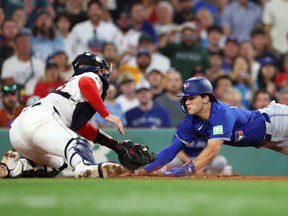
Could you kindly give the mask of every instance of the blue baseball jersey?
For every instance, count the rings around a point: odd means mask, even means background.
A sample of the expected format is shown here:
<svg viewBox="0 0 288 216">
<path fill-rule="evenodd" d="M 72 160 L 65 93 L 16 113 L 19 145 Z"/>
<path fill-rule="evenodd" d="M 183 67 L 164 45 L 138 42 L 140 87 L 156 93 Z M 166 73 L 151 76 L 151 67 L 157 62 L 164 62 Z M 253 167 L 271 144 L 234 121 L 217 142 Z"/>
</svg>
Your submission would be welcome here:
<svg viewBox="0 0 288 216">
<path fill-rule="evenodd" d="M 126 112 L 125 116 L 126 116 L 127 123 L 127 127 L 139 127 L 148 128 L 171 127 L 172 125 L 169 113 L 168 112 L 164 107 L 156 105 L 153 105 L 152 109 L 144 111 L 142 110 L 138 107 L 132 109 Z"/>
<path fill-rule="evenodd" d="M 187 115 L 186 119 L 184 120 L 178 128 L 175 135 L 184 144 L 188 145 L 197 137 L 201 137 L 207 140 L 214 140 L 212 139 L 224 140 L 224 144 L 240 147 L 251 146 L 257 146 L 261 145 L 266 133 L 266 128 L 265 119 L 259 111 L 255 110 L 251 111 L 236 107 L 230 107 L 226 104 L 218 101 L 213 103 L 212 102 L 211 112 L 210 116 L 207 121 L 202 121 L 199 117 L 191 115 Z"/>
<path fill-rule="evenodd" d="M 185 145 L 183 148 L 184 153 L 190 158 L 194 158 L 198 156 L 203 150 L 204 149 L 206 148 L 207 144 L 207 140 L 203 138 L 199 137 L 195 137 L 191 143 L 188 144 L 190 145 Z"/>
</svg>

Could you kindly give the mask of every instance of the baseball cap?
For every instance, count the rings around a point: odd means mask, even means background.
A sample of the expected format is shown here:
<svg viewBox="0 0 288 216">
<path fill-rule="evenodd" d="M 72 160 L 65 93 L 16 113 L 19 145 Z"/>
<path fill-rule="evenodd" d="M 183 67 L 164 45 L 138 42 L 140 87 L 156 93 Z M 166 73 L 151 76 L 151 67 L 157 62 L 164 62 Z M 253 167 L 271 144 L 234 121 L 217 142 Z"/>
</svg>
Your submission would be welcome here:
<svg viewBox="0 0 288 216">
<path fill-rule="evenodd" d="M 162 74 L 162 71 L 159 69 L 154 67 L 152 68 L 147 71 L 147 75 L 149 76 L 152 72 L 156 72 L 160 74 Z"/>
<path fill-rule="evenodd" d="M 51 61 L 47 61 L 46 65 L 46 69 L 57 68 L 59 67 L 57 63 L 53 61 L 49 60 Z"/>
<path fill-rule="evenodd" d="M 284 73 L 280 73 L 279 76 L 278 74 L 275 80 L 276 85 L 283 85 L 288 86 L 288 74 Z"/>
<path fill-rule="evenodd" d="M 180 30 L 182 31 L 186 29 L 195 30 L 196 30 L 196 25 L 192 22 L 186 22 L 181 25 L 180 26 Z"/>
<path fill-rule="evenodd" d="M 11 85 L 6 85 L 2 86 L 1 90 L 3 94 L 3 95 L 7 95 L 10 94 L 15 95 L 17 90 L 17 85 L 15 84 Z"/>
<path fill-rule="evenodd" d="M 151 36 L 147 34 L 143 33 L 143 35 L 142 33 L 138 41 L 139 45 L 140 44 L 144 42 L 151 42 L 152 44 L 153 41 Z"/>
<path fill-rule="evenodd" d="M 274 65 L 275 67 L 276 63 L 275 60 L 271 57 L 268 56 L 260 60 L 261 67 L 268 65 Z"/>
<path fill-rule="evenodd" d="M 136 54 L 137 58 L 138 57 L 141 55 L 145 55 L 149 57 L 151 56 L 151 54 L 148 49 L 144 48 L 143 49 L 139 49 Z"/>
<path fill-rule="evenodd" d="M 150 83 L 148 81 L 144 80 L 145 81 L 142 81 L 136 85 L 135 90 L 137 92 L 138 92 L 143 89 L 150 90 L 151 88 Z"/>
<path fill-rule="evenodd" d="M 239 42 L 237 38 L 232 36 L 229 36 L 229 38 L 228 36 L 225 42 L 225 43 L 232 42 L 237 45 L 239 45 Z"/>
<path fill-rule="evenodd" d="M 130 72 L 124 72 L 124 73 L 120 75 L 118 79 L 117 84 L 120 85 L 127 82 L 134 82 L 135 80 L 133 76 Z"/>
</svg>

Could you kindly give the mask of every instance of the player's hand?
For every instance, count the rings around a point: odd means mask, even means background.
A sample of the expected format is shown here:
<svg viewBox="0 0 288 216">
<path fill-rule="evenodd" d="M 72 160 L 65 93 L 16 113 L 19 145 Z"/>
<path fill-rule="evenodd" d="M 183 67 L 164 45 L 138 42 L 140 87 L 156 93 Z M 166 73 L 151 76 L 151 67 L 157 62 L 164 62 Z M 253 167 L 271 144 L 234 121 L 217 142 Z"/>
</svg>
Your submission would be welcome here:
<svg viewBox="0 0 288 216">
<path fill-rule="evenodd" d="M 189 162 L 185 164 L 181 167 L 175 167 L 167 171 L 163 172 L 163 175 L 166 176 L 170 176 L 181 177 L 190 175 L 194 173 L 195 172 L 195 168 L 193 163 L 194 162 L 190 161 Z"/>
<path fill-rule="evenodd" d="M 108 115 L 108 116 L 104 118 L 105 120 L 111 123 L 113 123 L 117 125 L 118 129 L 118 131 L 121 133 L 119 134 L 124 134 L 123 124 L 121 118 L 118 117 L 111 114 Z"/>
</svg>

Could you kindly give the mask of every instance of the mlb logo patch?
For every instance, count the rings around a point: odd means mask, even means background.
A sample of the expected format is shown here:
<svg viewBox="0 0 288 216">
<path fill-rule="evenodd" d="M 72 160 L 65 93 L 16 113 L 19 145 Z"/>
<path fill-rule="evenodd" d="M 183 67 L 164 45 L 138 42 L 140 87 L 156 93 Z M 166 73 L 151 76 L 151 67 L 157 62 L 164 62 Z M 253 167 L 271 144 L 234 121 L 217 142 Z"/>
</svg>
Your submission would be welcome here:
<svg viewBox="0 0 288 216">
<path fill-rule="evenodd" d="M 185 91 L 188 87 L 189 89 L 189 83 L 185 83 L 184 82 L 183 87 Z"/>
<path fill-rule="evenodd" d="M 244 135 L 243 131 L 241 129 L 240 131 L 236 131 L 235 134 L 235 138 L 236 142 L 238 142 L 244 139 L 245 138 L 246 138 Z"/>
</svg>

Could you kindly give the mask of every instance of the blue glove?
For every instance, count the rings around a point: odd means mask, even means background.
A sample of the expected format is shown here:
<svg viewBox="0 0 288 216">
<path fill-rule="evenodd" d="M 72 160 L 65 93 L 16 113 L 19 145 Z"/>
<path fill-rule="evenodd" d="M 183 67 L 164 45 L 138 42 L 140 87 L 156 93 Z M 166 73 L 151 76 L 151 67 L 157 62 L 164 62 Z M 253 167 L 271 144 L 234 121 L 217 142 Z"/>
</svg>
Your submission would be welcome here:
<svg viewBox="0 0 288 216">
<path fill-rule="evenodd" d="M 181 167 L 175 167 L 167 171 L 163 172 L 163 175 L 166 176 L 173 176 L 180 177 L 190 175 L 194 173 L 195 171 L 195 167 L 193 162 L 191 161 L 188 162 Z"/>
</svg>

